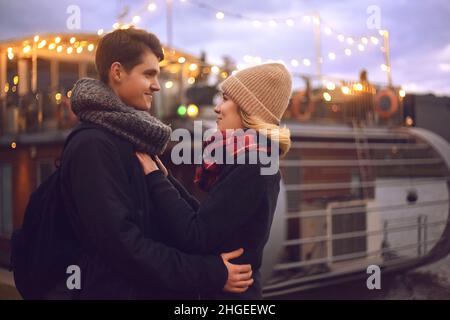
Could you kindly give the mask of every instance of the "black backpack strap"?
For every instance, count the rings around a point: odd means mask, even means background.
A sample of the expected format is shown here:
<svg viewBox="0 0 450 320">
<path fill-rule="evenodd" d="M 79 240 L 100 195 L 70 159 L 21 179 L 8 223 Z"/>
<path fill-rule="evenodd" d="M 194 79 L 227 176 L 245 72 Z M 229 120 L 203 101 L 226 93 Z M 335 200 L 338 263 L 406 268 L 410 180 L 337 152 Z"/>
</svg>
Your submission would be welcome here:
<svg viewBox="0 0 450 320">
<path fill-rule="evenodd" d="M 55 167 L 58 168 L 60 167 L 65 148 L 66 148 L 72 138 L 78 133 L 85 130 L 90 129 L 98 129 L 99 127 L 93 124 L 88 123 L 84 122 L 81 122 L 70 132 L 65 141 L 61 152 L 60 157 L 55 160 Z"/>
</svg>

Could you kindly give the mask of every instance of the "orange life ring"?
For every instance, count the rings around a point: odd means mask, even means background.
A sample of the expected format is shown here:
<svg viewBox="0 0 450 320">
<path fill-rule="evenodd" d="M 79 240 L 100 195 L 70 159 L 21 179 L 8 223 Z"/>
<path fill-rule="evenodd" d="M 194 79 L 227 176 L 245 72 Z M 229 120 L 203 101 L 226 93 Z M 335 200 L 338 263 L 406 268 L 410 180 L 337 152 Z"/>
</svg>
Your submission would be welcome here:
<svg viewBox="0 0 450 320">
<path fill-rule="evenodd" d="M 375 109 L 378 114 L 381 118 L 388 118 L 398 111 L 399 105 L 397 97 L 394 91 L 390 89 L 385 89 L 378 92 L 375 99 L 376 99 L 375 104 Z M 390 102 L 390 106 L 388 110 L 381 108 L 381 100 L 385 97 L 389 98 Z"/>
<path fill-rule="evenodd" d="M 297 120 L 302 121 L 306 121 L 310 120 L 313 113 L 315 109 L 315 103 L 311 100 L 313 99 L 309 99 L 307 107 L 305 111 L 303 112 L 300 111 L 301 104 L 303 99 L 306 95 L 307 94 L 303 91 L 299 91 L 294 97 L 293 95 L 291 106 L 291 111 L 293 115 Z"/>
</svg>

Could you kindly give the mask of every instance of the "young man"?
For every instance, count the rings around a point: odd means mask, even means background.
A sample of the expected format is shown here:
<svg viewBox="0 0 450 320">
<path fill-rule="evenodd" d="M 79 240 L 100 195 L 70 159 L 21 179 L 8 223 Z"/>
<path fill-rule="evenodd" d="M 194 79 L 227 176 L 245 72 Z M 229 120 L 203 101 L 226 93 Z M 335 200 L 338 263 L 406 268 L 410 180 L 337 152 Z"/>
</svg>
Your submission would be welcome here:
<svg viewBox="0 0 450 320">
<path fill-rule="evenodd" d="M 164 57 L 162 48 L 157 37 L 147 31 L 132 29 L 118 30 L 103 36 L 98 45 L 95 61 L 100 80 L 82 79 L 76 83 L 71 98 L 72 108 L 81 122 L 81 131 L 77 132 L 69 142 L 63 154 L 61 170 L 62 192 L 81 251 L 79 262 L 81 273 L 81 290 L 67 291 L 64 284 L 50 293 L 49 297 L 75 297 L 83 299 L 182 298 L 196 298 L 206 292 L 214 291 L 243 292 L 253 283 L 250 265 L 234 265 L 227 261 L 242 255 L 242 249 L 216 256 L 198 256 L 185 254 L 165 245 L 165 231 L 159 226 L 154 224 L 155 207 L 148 195 L 144 173 L 135 155 L 135 150 L 156 156 L 164 150 L 170 137 L 170 128 L 148 114 L 155 93 L 160 90 L 158 76 L 160 72 L 159 63 Z"/>
</svg>

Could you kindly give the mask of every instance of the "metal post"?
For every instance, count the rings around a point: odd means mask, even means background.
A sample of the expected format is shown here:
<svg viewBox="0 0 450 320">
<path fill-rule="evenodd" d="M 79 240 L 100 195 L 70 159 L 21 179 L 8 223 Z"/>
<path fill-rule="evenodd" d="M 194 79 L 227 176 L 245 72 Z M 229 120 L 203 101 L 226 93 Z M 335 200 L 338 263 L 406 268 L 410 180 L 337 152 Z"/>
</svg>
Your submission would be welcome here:
<svg viewBox="0 0 450 320">
<path fill-rule="evenodd" d="M 321 49 L 321 20 L 320 15 L 319 13 L 315 13 L 313 20 L 314 27 L 315 41 L 316 61 L 316 73 L 319 78 L 321 77 L 321 66 L 322 62 Z"/>
<path fill-rule="evenodd" d="M 424 254 L 426 254 L 428 250 L 427 249 L 427 220 L 428 216 L 426 215 L 424 215 L 423 218 L 423 233 L 424 242 L 423 240 L 424 246 Z"/>
<path fill-rule="evenodd" d="M 32 67 L 31 86 L 31 90 L 33 94 L 37 92 L 37 83 L 38 79 L 37 74 L 37 44 L 35 41 L 33 45 L 32 58 Z"/>
<path fill-rule="evenodd" d="M 385 64 L 387 67 L 386 76 L 387 74 L 388 86 L 391 87 L 392 87 L 392 78 L 391 69 L 390 56 L 389 37 L 389 32 L 386 30 L 384 30 L 383 34 L 384 44 Z"/>
<path fill-rule="evenodd" d="M 0 135 L 1 135 L 5 132 L 4 128 L 6 127 L 6 106 L 7 94 L 5 90 L 5 88 L 7 80 L 7 54 L 5 50 L 3 49 L 4 50 L 0 50 Z"/>
<path fill-rule="evenodd" d="M 418 229 L 417 227 L 418 233 L 418 247 L 417 245 L 418 255 L 419 257 L 422 256 L 422 230 L 421 232 L 422 226 L 422 217 L 420 214 L 417 219 Z"/>
</svg>

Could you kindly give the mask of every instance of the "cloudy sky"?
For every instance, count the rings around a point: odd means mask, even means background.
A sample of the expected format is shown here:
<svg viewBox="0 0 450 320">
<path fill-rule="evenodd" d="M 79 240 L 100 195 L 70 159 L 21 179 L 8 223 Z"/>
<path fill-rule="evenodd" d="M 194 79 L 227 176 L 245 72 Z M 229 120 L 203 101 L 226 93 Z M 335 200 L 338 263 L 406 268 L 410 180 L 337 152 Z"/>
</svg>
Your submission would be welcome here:
<svg viewBox="0 0 450 320">
<path fill-rule="evenodd" d="M 220 63 L 223 56 L 230 56 L 238 63 L 244 63 L 252 57 L 259 57 L 264 61 L 268 59 L 284 60 L 294 73 L 315 74 L 314 24 L 303 17 L 318 11 L 323 22 L 321 42 L 323 60 L 322 74 L 354 80 L 363 67 L 368 70 L 370 80 L 383 83 L 387 77 L 380 67 L 384 62 L 384 57 L 379 45 L 374 45 L 370 40 L 370 36 L 379 36 L 377 27 L 389 30 L 390 39 L 392 74 L 394 84 L 403 86 L 408 92 L 427 92 L 450 96 L 450 0 L 401 0 L 395 1 L 385 0 L 234 0 L 222 1 L 173 0 L 173 45 L 195 55 L 205 50 L 208 62 Z M 138 25 L 157 34 L 163 42 L 167 43 L 166 20 L 166 0 L 118 0 L 112 1 L 82 0 L 0 0 L 0 40 L 50 32 L 71 33 L 66 23 L 70 15 L 67 10 L 72 4 L 80 8 L 80 32 L 95 32 L 99 29 L 110 30 L 125 6 L 129 6 L 129 14 L 125 21 L 129 23 L 136 14 L 142 18 Z M 366 35 L 369 40 L 362 53 L 358 49 L 358 43 Z M 155 4 L 153 11 L 144 10 L 151 1 Z M 224 18 L 220 20 L 215 17 L 218 11 L 224 12 Z M 304 66 L 303 59 L 311 60 L 312 66 Z M 342 44 L 338 39 L 339 34 L 345 35 L 345 40 Z M 325 33 L 327 25 L 333 30 L 329 36 Z M 278 22 L 276 26 L 268 25 L 272 18 Z M 346 43 L 349 36 L 355 40 L 355 44 Z M 345 49 L 351 49 L 351 56 L 345 56 Z M 255 19 L 262 23 L 260 27 L 255 26 Z M 291 17 L 290 26 L 285 22 Z M 243 17 L 236 17 L 232 15 L 239 14 Z M 210 6 L 205 8 L 202 3 Z"/>
</svg>

